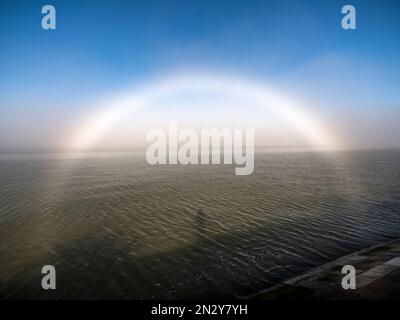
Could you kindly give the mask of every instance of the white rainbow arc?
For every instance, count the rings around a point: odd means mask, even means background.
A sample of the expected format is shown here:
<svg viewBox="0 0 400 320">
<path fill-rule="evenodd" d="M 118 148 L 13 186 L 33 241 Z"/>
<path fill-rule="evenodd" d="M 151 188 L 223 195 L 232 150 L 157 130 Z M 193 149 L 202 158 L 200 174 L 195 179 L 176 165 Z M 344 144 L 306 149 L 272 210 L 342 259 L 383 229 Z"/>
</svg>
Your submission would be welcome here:
<svg viewBox="0 0 400 320">
<path fill-rule="evenodd" d="M 129 113 L 139 108 L 151 107 L 157 100 L 188 92 L 199 92 L 211 94 L 218 94 L 243 100 L 248 101 L 277 115 L 293 128 L 308 141 L 313 149 L 322 150 L 338 149 L 340 144 L 329 132 L 327 128 L 314 116 L 306 111 L 303 105 L 294 102 L 274 89 L 261 83 L 228 76 L 212 75 L 180 75 L 163 79 L 122 94 L 104 103 L 99 112 L 86 120 L 68 144 L 68 150 L 84 151 L 92 147 Z"/>
</svg>

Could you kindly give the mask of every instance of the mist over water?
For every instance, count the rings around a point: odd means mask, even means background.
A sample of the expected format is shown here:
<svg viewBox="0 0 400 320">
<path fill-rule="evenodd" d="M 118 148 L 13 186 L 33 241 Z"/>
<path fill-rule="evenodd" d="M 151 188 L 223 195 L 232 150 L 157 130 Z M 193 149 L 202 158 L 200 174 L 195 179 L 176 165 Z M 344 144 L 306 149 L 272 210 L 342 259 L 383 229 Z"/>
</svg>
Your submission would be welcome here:
<svg viewBox="0 0 400 320">
<path fill-rule="evenodd" d="M 2 155 L 0 161 L 0 297 L 31 298 L 205 298 L 249 295 L 340 256 L 400 235 L 400 150 L 311 153 L 256 153 L 255 170 L 251 176 L 236 176 L 231 165 L 177 165 L 149 166 L 141 154 L 96 154 L 84 159 L 41 156 L 33 157 Z M 41 290 L 41 267 L 47 264 L 55 265 L 57 272 L 57 290 Z"/>
</svg>

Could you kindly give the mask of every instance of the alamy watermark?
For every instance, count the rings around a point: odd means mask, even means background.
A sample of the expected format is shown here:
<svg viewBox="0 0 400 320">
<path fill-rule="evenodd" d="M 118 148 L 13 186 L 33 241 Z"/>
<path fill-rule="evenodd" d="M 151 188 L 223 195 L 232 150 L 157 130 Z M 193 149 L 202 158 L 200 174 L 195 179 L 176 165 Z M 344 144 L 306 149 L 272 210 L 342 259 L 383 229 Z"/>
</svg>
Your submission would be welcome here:
<svg viewBox="0 0 400 320">
<path fill-rule="evenodd" d="M 42 18 L 41 25 L 44 30 L 56 30 L 56 9 L 54 5 L 47 4 L 43 6 L 41 12 L 44 16 Z M 344 16 L 342 18 L 341 23 L 341 27 L 345 30 L 356 30 L 356 10 L 354 6 L 347 4 L 342 7 L 341 12 Z"/>
<path fill-rule="evenodd" d="M 350 5 L 344 5 L 341 10 L 342 14 L 345 14 L 341 21 L 341 25 L 344 30 L 355 30 L 356 28 L 356 10 L 354 6 Z"/>
<path fill-rule="evenodd" d="M 46 276 L 43 276 L 41 283 L 42 289 L 47 290 L 55 290 L 56 288 L 56 270 L 54 266 L 52 265 L 44 265 L 42 268 L 41 273 L 45 275 Z"/>
<path fill-rule="evenodd" d="M 56 28 L 56 10 L 54 6 L 52 5 L 45 5 L 44 7 L 43 5 L 41 12 L 46 15 L 44 16 L 43 17 L 41 23 L 43 29 L 46 30 L 55 30 Z"/>
<path fill-rule="evenodd" d="M 148 132 L 146 136 L 146 141 L 153 143 L 148 146 L 146 153 L 146 160 L 151 165 L 162 164 L 201 164 L 205 165 L 210 164 L 236 164 L 235 175 L 249 175 L 253 173 L 254 169 L 254 129 L 202 129 L 198 130 L 192 129 L 186 129 L 178 130 L 178 125 L 177 121 L 170 121 L 167 132 L 162 129 L 153 129 Z"/>
<path fill-rule="evenodd" d="M 342 278 L 341 284 L 343 289 L 346 290 L 352 289 L 352 290 L 356 289 L 356 270 L 354 266 L 352 265 L 344 265 L 342 268 L 341 273 L 346 275 Z"/>
</svg>

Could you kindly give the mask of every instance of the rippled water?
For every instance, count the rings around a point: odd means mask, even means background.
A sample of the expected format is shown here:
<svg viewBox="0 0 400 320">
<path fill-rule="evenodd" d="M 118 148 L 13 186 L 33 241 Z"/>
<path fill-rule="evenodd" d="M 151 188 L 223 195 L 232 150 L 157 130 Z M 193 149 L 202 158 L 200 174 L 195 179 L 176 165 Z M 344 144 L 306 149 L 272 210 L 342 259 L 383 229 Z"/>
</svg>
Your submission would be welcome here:
<svg viewBox="0 0 400 320">
<path fill-rule="evenodd" d="M 51 155 L 0 155 L 0 298 L 190 298 L 231 297 L 251 294 L 299 273 L 348 253 L 400 235 L 400 151 L 373 151 L 367 152 L 321 153 L 260 153 L 256 154 L 255 173 L 250 176 L 234 176 L 234 167 L 225 165 L 199 166 L 149 166 L 137 154 L 94 154 L 85 159 L 67 158 Z M 41 267 L 47 264 L 55 265 L 57 272 L 57 289 L 52 291 L 41 290 Z"/>
</svg>

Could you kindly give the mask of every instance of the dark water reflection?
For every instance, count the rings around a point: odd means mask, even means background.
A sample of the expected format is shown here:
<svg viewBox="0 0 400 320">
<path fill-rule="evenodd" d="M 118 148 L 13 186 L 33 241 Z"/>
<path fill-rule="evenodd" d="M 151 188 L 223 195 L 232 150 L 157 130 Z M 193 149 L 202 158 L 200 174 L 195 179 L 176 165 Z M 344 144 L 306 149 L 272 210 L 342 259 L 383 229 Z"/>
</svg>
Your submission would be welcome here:
<svg viewBox="0 0 400 320">
<path fill-rule="evenodd" d="M 375 152 L 259 154 L 256 158 L 255 173 L 249 177 L 235 176 L 230 166 L 178 166 L 150 167 L 132 156 L 96 157 L 80 161 L 53 159 L 4 159 L 0 161 L 0 296 L 18 298 L 195 298 L 228 297 L 250 294 L 313 267 L 353 251 L 400 235 L 400 153 L 396 151 L 373 151 Z M 57 272 L 57 290 L 50 292 L 42 291 L 40 268 L 46 264 L 55 265 Z"/>
</svg>

